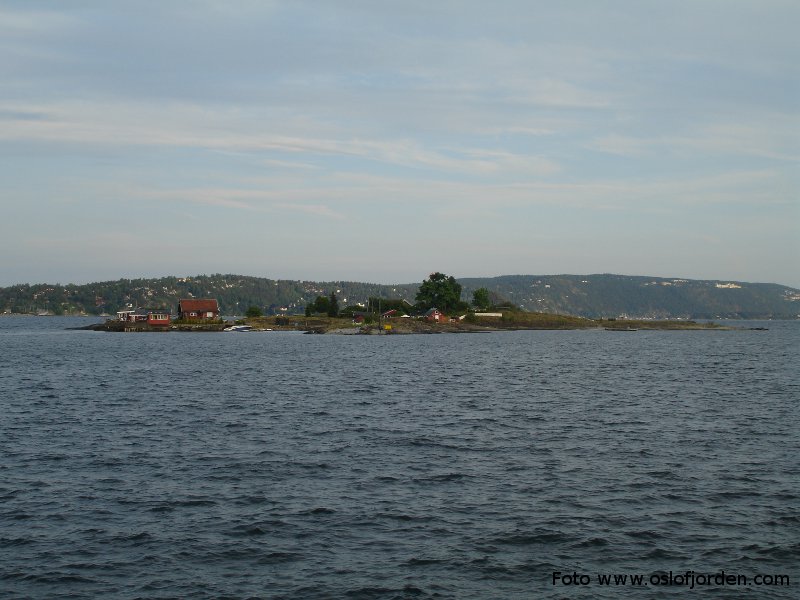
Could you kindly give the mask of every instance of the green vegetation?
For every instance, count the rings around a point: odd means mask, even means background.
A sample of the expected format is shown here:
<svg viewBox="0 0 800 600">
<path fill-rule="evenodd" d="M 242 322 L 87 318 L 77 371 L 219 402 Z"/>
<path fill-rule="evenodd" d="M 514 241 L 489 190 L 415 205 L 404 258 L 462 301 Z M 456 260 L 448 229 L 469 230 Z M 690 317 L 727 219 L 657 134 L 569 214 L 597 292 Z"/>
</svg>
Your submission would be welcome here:
<svg viewBox="0 0 800 600">
<path fill-rule="evenodd" d="M 603 326 L 607 329 L 620 329 L 624 330 L 631 329 L 674 330 L 701 329 L 725 329 L 726 327 L 713 322 L 704 322 L 700 323 L 690 320 L 645 320 L 633 319 L 605 320 L 602 319 L 595 321 L 598 325 Z"/>
<path fill-rule="evenodd" d="M 247 309 L 245 314 L 248 318 L 252 318 L 264 316 L 262 310 L 258 306 L 252 305 Z"/>
<path fill-rule="evenodd" d="M 712 319 L 735 318 L 760 319 L 796 319 L 800 313 L 800 290 L 774 284 L 743 283 L 606 275 L 505 276 L 492 278 L 466 278 L 455 281 L 461 288 L 457 297 L 452 294 L 436 307 L 446 312 L 466 310 L 466 305 L 449 306 L 452 300 L 475 299 L 474 291 L 488 289 L 492 311 L 505 312 L 522 308 L 528 311 L 598 318 L 620 317 L 658 319 Z M 216 298 L 224 315 L 242 315 L 249 306 L 260 306 L 266 315 L 302 314 L 305 307 L 321 294 L 330 299 L 331 290 L 335 291 L 340 311 L 370 301 L 369 312 L 378 312 L 378 298 L 382 312 L 393 309 L 410 314 L 415 297 L 422 287 L 418 284 L 384 285 L 354 282 L 317 282 L 267 279 L 237 275 L 216 274 L 182 278 L 124 279 L 80 285 L 66 284 L 25 284 L 0 288 L 0 313 L 98 314 L 139 307 L 166 309 L 174 313 L 180 298 Z M 425 295 L 426 302 L 436 301 Z"/>
<path fill-rule="evenodd" d="M 335 293 L 331 292 L 328 303 L 327 312 L 328 317 L 337 317 L 339 313 L 339 306 L 337 297 Z"/>
<path fill-rule="evenodd" d="M 328 314 L 331 309 L 330 304 L 330 297 L 323 295 L 318 295 L 314 301 L 305 307 L 305 316 L 311 316 L 315 314 Z"/>
<path fill-rule="evenodd" d="M 353 318 L 356 312 L 363 312 L 366 308 L 362 305 L 355 304 L 353 305 L 349 305 L 345 307 L 340 309 L 339 316 L 345 318 Z"/>
<path fill-rule="evenodd" d="M 339 316 L 340 310 L 337 295 L 332 291 L 329 296 L 321 295 L 317 296 L 316 299 L 305 307 L 305 316 L 311 316 L 317 314 L 325 314 L 331 318 Z"/>
<path fill-rule="evenodd" d="M 370 297 L 368 300 L 366 309 L 362 308 L 368 312 L 376 314 L 381 314 L 391 310 L 394 310 L 401 314 L 406 314 L 413 311 L 414 307 L 411 303 L 404 299 L 374 297 Z"/>
<path fill-rule="evenodd" d="M 439 272 L 435 272 L 422 282 L 416 295 L 416 299 L 418 308 L 425 310 L 435 307 L 446 313 L 458 310 L 466 309 L 466 304 L 461 301 L 461 295 L 462 287 L 453 276 L 448 276 Z"/>
<path fill-rule="evenodd" d="M 597 322 L 589 319 L 564 315 L 541 313 L 531 313 L 519 311 L 513 312 L 503 312 L 503 317 L 494 321 L 495 323 L 500 320 L 500 326 L 507 328 L 563 329 L 573 329 L 592 328 L 597 327 Z"/>
<path fill-rule="evenodd" d="M 218 319 L 176 319 L 171 321 L 171 325 L 188 325 L 192 326 L 203 325 L 222 325 L 226 322 L 220 318 Z"/>
<path fill-rule="evenodd" d="M 492 306 L 492 302 L 490 296 L 489 290 L 485 287 L 481 287 L 473 292 L 473 299 L 472 303 L 474 307 L 478 310 L 488 310 Z"/>
<path fill-rule="evenodd" d="M 464 278 L 459 280 L 468 294 L 484 286 L 491 294 L 506 298 L 511 305 L 530 311 L 572 315 L 593 318 L 625 317 L 639 319 L 738 319 L 796 319 L 800 313 L 800 291 L 776 284 L 751 283 L 705 280 L 694 280 L 601 274 L 597 275 L 515 275 L 490 278 Z M 502 302 L 492 301 L 496 308 Z"/>
</svg>

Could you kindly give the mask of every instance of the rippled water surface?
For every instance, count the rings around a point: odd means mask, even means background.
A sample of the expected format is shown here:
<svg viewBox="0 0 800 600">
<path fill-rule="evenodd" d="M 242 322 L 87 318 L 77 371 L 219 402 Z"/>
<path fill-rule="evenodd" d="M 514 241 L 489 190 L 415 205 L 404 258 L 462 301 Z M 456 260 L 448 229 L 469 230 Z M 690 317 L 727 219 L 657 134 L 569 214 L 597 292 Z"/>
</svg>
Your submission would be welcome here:
<svg viewBox="0 0 800 600">
<path fill-rule="evenodd" d="M 0 596 L 14 598 L 592 598 L 741 597 L 745 590 L 732 586 L 601 586 L 596 574 L 713 573 L 789 575 L 790 586 L 748 586 L 748 598 L 800 598 L 800 384 L 800 322 L 769 322 L 769 331 L 635 332 L 580 331 L 410 336 L 315 336 L 290 333 L 116 334 L 64 330 L 80 319 L 0 318 Z M 552 572 L 589 574 L 589 586 L 552 586 Z"/>
</svg>

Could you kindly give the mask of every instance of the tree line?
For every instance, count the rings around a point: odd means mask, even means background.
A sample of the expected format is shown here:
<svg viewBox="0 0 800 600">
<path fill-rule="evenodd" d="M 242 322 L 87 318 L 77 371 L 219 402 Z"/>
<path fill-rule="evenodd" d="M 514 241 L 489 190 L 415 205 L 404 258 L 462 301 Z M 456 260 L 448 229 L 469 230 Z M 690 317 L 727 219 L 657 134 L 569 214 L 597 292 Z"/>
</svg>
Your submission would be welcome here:
<svg viewBox="0 0 800 600">
<path fill-rule="evenodd" d="M 359 312 L 370 314 L 377 314 L 392 310 L 401 311 L 424 312 L 433 308 L 437 308 L 446 314 L 454 312 L 465 312 L 472 309 L 486 310 L 497 304 L 501 299 L 484 287 L 474 290 L 471 304 L 462 300 L 462 287 L 454 277 L 436 271 L 421 283 L 415 297 L 416 304 L 412 304 L 402 299 L 388 299 L 370 296 L 366 305 L 351 305 L 340 311 L 337 295 L 333 292 L 327 295 L 319 295 L 305 307 L 305 315 L 325 314 L 330 317 L 349 316 Z"/>
</svg>

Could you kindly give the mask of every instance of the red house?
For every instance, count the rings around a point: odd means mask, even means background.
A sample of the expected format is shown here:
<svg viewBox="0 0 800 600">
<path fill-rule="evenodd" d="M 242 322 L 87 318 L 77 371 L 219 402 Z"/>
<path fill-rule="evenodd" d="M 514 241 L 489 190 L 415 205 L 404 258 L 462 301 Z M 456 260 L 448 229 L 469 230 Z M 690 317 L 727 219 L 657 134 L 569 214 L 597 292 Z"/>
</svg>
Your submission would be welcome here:
<svg viewBox="0 0 800 600">
<path fill-rule="evenodd" d="M 169 312 L 162 309 L 139 309 L 135 310 L 125 310 L 117 312 L 118 321 L 133 323 L 145 323 L 151 326 L 169 326 L 171 321 L 171 316 Z"/>
<path fill-rule="evenodd" d="M 159 311 L 148 311 L 147 318 L 147 324 L 151 326 L 170 326 L 170 321 L 171 315 L 167 312 Z"/>
<path fill-rule="evenodd" d="M 424 315 L 424 319 L 430 322 L 446 322 L 448 317 L 437 308 L 430 308 Z"/>
<path fill-rule="evenodd" d="M 199 320 L 218 319 L 220 314 L 218 303 L 216 299 L 180 299 L 178 307 L 179 318 L 187 320 Z"/>
</svg>

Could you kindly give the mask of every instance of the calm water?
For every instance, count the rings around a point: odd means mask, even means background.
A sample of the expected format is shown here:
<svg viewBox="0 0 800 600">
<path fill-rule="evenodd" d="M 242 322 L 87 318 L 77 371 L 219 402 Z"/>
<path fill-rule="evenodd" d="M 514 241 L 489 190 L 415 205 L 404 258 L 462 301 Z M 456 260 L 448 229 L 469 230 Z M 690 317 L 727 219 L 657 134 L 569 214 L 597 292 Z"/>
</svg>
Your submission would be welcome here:
<svg viewBox="0 0 800 600">
<path fill-rule="evenodd" d="M 596 574 L 632 574 L 705 573 L 789 575 L 790 586 L 748 586 L 748 598 L 800 598 L 800 359 L 800 322 L 769 322 L 769 331 L 687 332 L 519 332 L 472 335 L 362 337 L 314 336 L 286 333 L 212 334 L 114 334 L 64 330 L 84 319 L 0 318 L 0 596 L 12 598 L 630 598 L 741 597 L 746 590 L 733 586 L 600 586 Z M 552 572 L 591 576 L 589 586 L 552 585 Z"/>
</svg>

